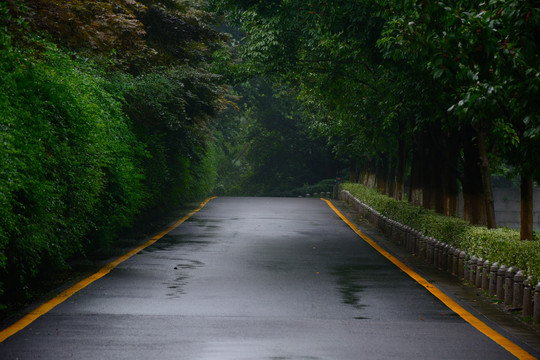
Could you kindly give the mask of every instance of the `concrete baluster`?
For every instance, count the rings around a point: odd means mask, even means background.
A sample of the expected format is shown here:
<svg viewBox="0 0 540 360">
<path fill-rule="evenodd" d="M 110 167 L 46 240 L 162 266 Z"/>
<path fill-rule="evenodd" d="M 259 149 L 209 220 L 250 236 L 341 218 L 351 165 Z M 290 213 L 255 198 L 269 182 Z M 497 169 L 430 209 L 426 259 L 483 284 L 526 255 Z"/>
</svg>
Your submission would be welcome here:
<svg viewBox="0 0 540 360">
<path fill-rule="evenodd" d="M 428 256 L 428 248 L 427 239 L 424 235 L 419 232 L 418 233 L 421 249 L 421 254 L 420 258 L 427 262 Z"/>
<path fill-rule="evenodd" d="M 434 247 L 433 256 L 433 265 L 437 268 L 441 267 L 440 266 L 439 261 L 440 245 L 440 242 L 435 239 L 434 238 L 433 249 Z"/>
<path fill-rule="evenodd" d="M 453 265 L 453 261 L 455 248 L 451 246 L 448 246 L 447 253 L 447 272 L 451 274 L 454 270 Z"/>
<path fill-rule="evenodd" d="M 430 237 L 426 237 L 426 262 L 430 264 L 432 264 L 432 240 Z"/>
<path fill-rule="evenodd" d="M 438 263 L 439 257 L 440 247 L 440 243 L 437 239 L 433 238 L 433 257 L 432 264 L 436 267 L 438 268 L 439 266 L 439 261 Z"/>
<path fill-rule="evenodd" d="M 540 283 L 538 283 L 535 288 L 534 296 L 533 311 L 533 323 L 536 324 L 540 324 Z"/>
<path fill-rule="evenodd" d="M 445 243 L 438 241 L 438 258 L 437 260 L 438 268 L 442 270 L 444 269 L 443 261 L 444 249 Z"/>
<path fill-rule="evenodd" d="M 513 292 L 512 307 L 515 309 L 522 309 L 523 303 L 523 288 L 524 276 L 522 271 L 520 269 L 515 275 L 513 281 Z"/>
<path fill-rule="evenodd" d="M 412 253 L 414 253 L 414 247 L 413 245 L 414 243 L 412 234 L 410 233 L 410 229 L 408 226 L 404 226 L 404 232 L 405 236 L 408 246 L 409 251 Z"/>
<path fill-rule="evenodd" d="M 478 260 L 476 256 L 473 255 L 470 260 L 469 263 L 469 283 L 473 285 L 475 284 L 476 278 L 476 274 L 477 260 Z"/>
<path fill-rule="evenodd" d="M 485 260 L 483 264 L 482 277 L 482 284 L 481 288 L 486 291 L 490 290 L 489 289 L 489 280 L 490 268 L 490 264 L 489 260 Z"/>
<path fill-rule="evenodd" d="M 513 288 L 514 278 L 516 271 L 517 270 L 513 267 L 509 267 L 506 272 L 505 277 L 505 283 L 504 288 L 505 286 L 504 299 L 504 304 L 508 306 L 512 305 L 513 301 Z"/>
<path fill-rule="evenodd" d="M 466 254 L 466 256 L 464 260 L 464 265 L 463 278 L 465 281 L 469 281 L 470 279 L 470 263 L 471 257 L 470 259 L 470 254 Z"/>
<path fill-rule="evenodd" d="M 414 235 L 413 230 L 413 229 L 409 227 L 407 230 L 409 234 L 410 238 L 411 245 L 411 249 L 412 253 L 418 256 L 418 248 L 417 237 Z"/>
<path fill-rule="evenodd" d="M 395 226 L 395 233 L 399 243 L 401 246 L 406 247 L 406 243 L 403 238 L 402 233 L 402 226 L 400 223 L 396 222 L 394 222 Z"/>
<path fill-rule="evenodd" d="M 528 277 L 524 280 L 523 285 L 523 306 L 522 315 L 524 318 L 531 317 L 533 313 L 532 300 L 533 293 L 531 286 L 532 279 L 530 275 L 529 277 Z"/>
<path fill-rule="evenodd" d="M 409 245 L 407 239 L 404 225 L 398 222 L 399 226 L 399 237 L 403 247 L 407 250 Z"/>
<path fill-rule="evenodd" d="M 436 239 L 435 239 L 431 237 L 430 240 L 430 256 L 429 263 L 433 265 L 437 264 L 435 262 L 436 243 Z"/>
<path fill-rule="evenodd" d="M 395 222 L 392 220 L 390 220 L 388 224 L 388 235 L 394 242 L 399 244 L 399 241 L 396 234 L 395 227 Z"/>
<path fill-rule="evenodd" d="M 409 228 L 409 233 L 410 231 L 412 242 L 413 240 L 414 248 L 414 253 L 416 256 L 420 256 L 419 240 L 419 236 L 417 236 L 416 232 L 411 228 Z"/>
<path fill-rule="evenodd" d="M 458 273 L 457 275 L 459 279 L 464 279 L 465 269 L 465 261 L 466 255 L 465 251 L 460 251 L 459 255 L 458 268 Z"/>
<path fill-rule="evenodd" d="M 403 228 L 402 229 L 404 238 L 407 245 L 407 250 L 411 253 L 413 253 L 412 245 L 413 243 L 410 236 L 409 235 L 407 226 L 403 226 Z"/>
<path fill-rule="evenodd" d="M 462 251 L 458 248 L 457 247 L 454 251 L 453 268 L 453 272 L 452 274 L 459 277 L 459 256 L 461 252 Z"/>
<path fill-rule="evenodd" d="M 438 257 L 437 264 L 438 262 L 438 267 L 440 270 L 444 270 L 444 265 L 443 261 L 444 255 L 444 248 L 445 244 L 443 242 L 439 241 L 438 244 Z"/>
<path fill-rule="evenodd" d="M 476 267 L 475 285 L 477 288 L 481 288 L 482 284 L 483 264 L 484 263 L 482 258 L 478 258 L 477 260 Z"/>
<path fill-rule="evenodd" d="M 505 287 L 504 289 L 506 274 L 507 268 L 505 265 L 501 265 L 498 270 L 497 273 L 497 293 L 496 295 L 499 300 L 504 300 L 504 293 Z"/>
<path fill-rule="evenodd" d="M 448 267 L 447 263 L 448 257 L 448 253 L 450 246 L 447 244 L 443 243 L 441 249 L 440 257 L 440 261 L 441 269 L 444 271 L 446 271 Z"/>
<path fill-rule="evenodd" d="M 497 292 L 497 275 L 499 267 L 499 264 L 496 262 L 491 265 L 490 269 L 489 282 L 489 295 L 492 296 L 496 296 Z"/>
</svg>

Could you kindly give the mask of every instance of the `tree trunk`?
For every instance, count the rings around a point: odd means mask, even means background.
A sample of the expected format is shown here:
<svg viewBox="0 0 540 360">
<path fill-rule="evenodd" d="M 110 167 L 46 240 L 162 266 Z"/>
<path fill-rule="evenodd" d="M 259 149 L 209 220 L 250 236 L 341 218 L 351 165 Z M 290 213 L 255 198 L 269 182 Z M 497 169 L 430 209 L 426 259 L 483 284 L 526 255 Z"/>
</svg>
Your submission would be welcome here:
<svg viewBox="0 0 540 360">
<path fill-rule="evenodd" d="M 396 166 L 395 159 L 392 159 L 392 160 L 389 165 L 389 169 L 390 171 L 388 179 L 388 190 L 389 188 L 388 194 L 390 197 L 395 198 L 396 186 Z"/>
<path fill-rule="evenodd" d="M 432 161 L 432 149 L 425 145 L 428 141 L 424 141 L 424 150 L 422 153 L 421 162 L 422 160 L 423 165 L 422 190 L 423 197 L 422 198 L 422 204 L 424 208 L 429 209 L 435 209 L 436 197 L 436 181 L 438 169 L 438 165 Z"/>
<path fill-rule="evenodd" d="M 383 194 L 388 194 L 388 166 L 389 168 L 388 160 L 388 156 L 382 153 L 381 157 L 377 163 L 377 176 L 376 183 L 378 191 Z"/>
<path fill-rule="evenodd" d="M 423 175 L 421 180 L 422 194 L 422 206 L 427 209 L 437 210 L 437 200 L 439 196 L 442 198 L 442 190 L 440 178 L 441 160 L 442 156 L 435 156 L 435 147 L 433 143 L 433 133 L 429 132 L 422 133 L 422 152 L 419 154 L 421 163 L 422 161 Z M 442 207 L 441 205 L 438 211 L 442 213 Z M 441 139 L 437 137 L 436 141 L 441 141 Z M 439 202 L 442 205 L 442 201 Z"/>
<path fill-rule="evenodd" d="M 354 183 L 358 182 L 357 181 L 356 174 L 356 161 L 357 160 L 351 159 L 350 163 L 349 178 L 349 182 Z"/>
<path fill-rule="evenodd" d="M 486 134 L 484 130 L 480 130 L 478 133 L 478 146 L 480 166 L 482 186 L 486 210 L 486 224 L 489 229 L 497 228 L 495 216 L 493 195 L 491 181 L 491 177 L 489 161 L 487 152 L 486 139 Z"/>
<path fill-rule="evenodd" d="M 444 191 L 444 197 L 443 214 L 446 216 L 458 216 L 459 210 L 459 189 L 457 181 L 458 180 L 457 167 L 459 159 L 459 146 L 454 137 L 450 137 L 445 149 L 446 153 L 446 165 L 443 171 L 443 177 L 442 179 Z"/>
<path fill-rule="evenodd" d="M 372 189 L 375 188 L 376 182 L 376 161 L 372 159 L 372 160 L 369 161 L 369 174 L 367 180 L 367 186 Z"/>
<path fill-rule="evenodd" d="M 413 151 L 413 155 L 412 164 L 411 174 L 410 191 L 409 200 L 413 205 L 422 206 L 423 202 L 423 193 L 422 189 L 424 173 L 423 154 L 424 149 L 423 146 L 423 139 L 419 137 L 416 145 Z"/>
<path fill-rule="evenodd" d="M 522 174 L 521 177 L 520 193 L 521 201 L 521 227 L 520 236 L 521 240 L 533 240 L 533 179 L 530 177 Z"/>
<path fill-rule="evenodd" d="M 486 208 L 484 198 L 482 182 L 482 177 L 479 164 L 478 148 L 476 143 L 473 139 L 474 136 L 467 134 L 463 145 L 464 161 L 464 171 L 461 180 L 462 180 L 463 194 L 463 219 L 477 225 L 486 225 Z"/>
<path fill-rule="evenodd" d="M 396 178 L 396 182 L 394 196 L 395 200 L 403 200 L 404 192 L 405 170 L 406 168 L 405 163 L 407 158 L 406 154 L 405 145 L 405 141 L 399 136 L 398 145 L 398 164 Z"/>
</svg>

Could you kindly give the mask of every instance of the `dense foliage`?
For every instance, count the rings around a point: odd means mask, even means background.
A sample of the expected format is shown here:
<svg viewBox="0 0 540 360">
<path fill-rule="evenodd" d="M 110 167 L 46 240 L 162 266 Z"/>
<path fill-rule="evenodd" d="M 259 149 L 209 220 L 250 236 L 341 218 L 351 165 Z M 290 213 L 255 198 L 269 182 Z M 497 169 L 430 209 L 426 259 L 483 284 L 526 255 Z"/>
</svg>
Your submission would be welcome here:
<svg viewBox="0 0 540 360">
<path fill-rule="evenodd" d="M 285 1 L 244 0 L 240 1 L 214 0 L 213 4 L 246 32 L 241 45 L 244 61 L 241 65 L 248 71 L 271 76 L 274 80 L 293 87 L 311 119 L 311 127 L 326 137 L 337 155 L 349 158 L 351 165 L 350 180 L 364 182 L 399 199 L 403 198 L 406 178 L 409 183 L 409 199 L 414 203 L 447 215 L 458 213 L 458 195 L 461 187 L 464 201 L 464 218 L 473 223 L 496 227 L 490 181 L 492 172 L 510 168 L 510 175 L 521 176 L 524 210 L 522 239 L 532 239 L 532 182 L 540 180 L 537 152 L 540 147 L 540 118 L 537 99 L 540 88 L 540 50 L 537 35 L 540 25 L 540 9 L 535 2 L 515 0 L 509 1 L 492 0 L 488 1 L 458 0 L 443 2 L 289 0 Z"/>
<path fill-rule="evenodd" d="M 293 98 L 287 88 L 272 87 L 269 83 L 260 78 L 255 78 L 235 86 L 238 108 L 222 113 L 216 125 L 220 139 L 219 184 L 218 193 L 231 195 L 298 196 L 307 192 L 312 193 L 308 187 L 321 179 L 333 179 L 343 165 L 332 156 L 323 139 L 315 137 L 307 126 L 306 120 L 297 100 Z M 330 187 L 325 187 L 324 191 L 329 191 Z"/>
<path fill-rule="evenodd" d="M 489 183 L 492 170 L 520 176 L 524 214 L 522 239 L 532 239 L 531 183 L 540 179 L 537 153 L 540 145 L 540 93 L 539 44 L 540 10 L 535 2 L 512 0 L 430 2 L 293 0 L 282 1 L 212 0 L 213 5 L 242 30 L 228 29 L 234 36 L 219 33 L 215 15 L 205 9 L 206 1 L 188 0 L 67 0 L 8 0 L 0 3 L 0 254 L 0 295 L 5 302 L 28 295 L 26 287 L 40 271 L 62 268 L 70 258 L 98 248 L 107 248 L 122 228 L 130 225 L 139 214 L 206 195 L 217 185 L 218 194 L 294 194 L 289 190 L 336 175 L 342 163 L 332 158 L 327 149 L 350 164 L 350 179 L 373 186 L 401 201 L 408 180 L 411 202 L 450 216 L 457 213 L 459 188 L 463 191 L 465 221 L 495 227 Z M 220 113 L 231 106 L 236 101 L 236 109 Z M 234 84 L 234 98 L 228 84 Z"/>
<path fill-rule="evenodd" d="M 212 15 L 188 2 L 153 1 L 124 1 L 113 3 L 106 1 L 68 1 L 29 0 L 0 2 L 0 142 L 0 304 L 20 300 L 29 295 L 29 287 L 38 274 L 64 268 L 70 258 L 98 249 L 105 252 L 123 228 L 131 225 L 136 217 L 143 213 L 193 200 L 212 192 L 216 179 L 216 147 L 212 142 L 212 119 L 230 103 L 222 78 L 208 70 L 212 52 L 227 38 L 212 29 Z M 169 29 L 175 36 L 161 37 L 160 33 Z"/>
</svg>

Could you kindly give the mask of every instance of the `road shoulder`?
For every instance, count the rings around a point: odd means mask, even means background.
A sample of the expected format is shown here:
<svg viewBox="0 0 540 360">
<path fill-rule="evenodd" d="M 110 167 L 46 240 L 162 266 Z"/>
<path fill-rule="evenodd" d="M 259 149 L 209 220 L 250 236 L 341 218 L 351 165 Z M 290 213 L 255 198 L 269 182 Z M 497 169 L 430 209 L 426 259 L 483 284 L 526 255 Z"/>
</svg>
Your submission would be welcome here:
<svg viewBox="0 0 540 360">
<path fill-rule="evenodd" d="M 462 306 L 472 314 L 483 321 L 495 330 L 525 349 L 538 358 L 540 358 L 540 330 L 523 322 L 489 297 L 482 291 L 459 280 L 455 277 L 424 262 L 420 259 L 410 254 L 405 248 L 398 245 L 362 217 L 349 205 L 341 201 L 332 200 L 332 204 L 355 225 L 364 233 L 384 249 L 437 287 L 444 293 Z"/>
</svg>

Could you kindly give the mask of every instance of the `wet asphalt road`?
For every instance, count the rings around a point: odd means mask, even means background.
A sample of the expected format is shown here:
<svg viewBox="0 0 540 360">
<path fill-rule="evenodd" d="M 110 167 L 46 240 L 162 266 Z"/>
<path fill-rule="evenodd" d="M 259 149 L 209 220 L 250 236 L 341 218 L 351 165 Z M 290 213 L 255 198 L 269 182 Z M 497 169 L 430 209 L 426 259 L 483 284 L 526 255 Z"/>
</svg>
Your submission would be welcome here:
<svg viewBox="0 0 540 360">
<path fill-rule="evenodd" d="M 512 355 L 457 316 L 438 300 L 365 243 L 320 199 L 271 198 L 216 198 L 190 219 L 155 244 L 123 263 L 106 276 L 80 291 L 26 328 L 0 344 L 0 359 L 235 359 L 513 359 Z"/>
</svg>

